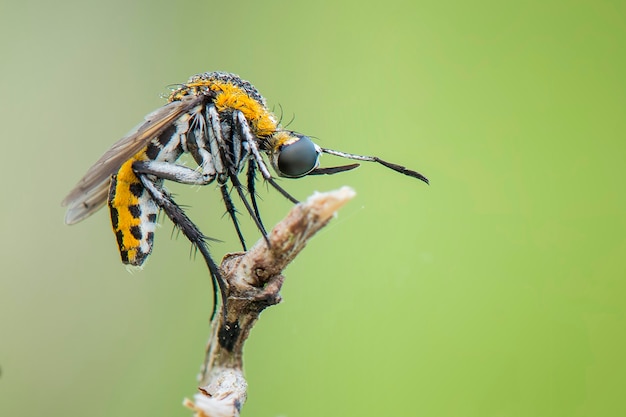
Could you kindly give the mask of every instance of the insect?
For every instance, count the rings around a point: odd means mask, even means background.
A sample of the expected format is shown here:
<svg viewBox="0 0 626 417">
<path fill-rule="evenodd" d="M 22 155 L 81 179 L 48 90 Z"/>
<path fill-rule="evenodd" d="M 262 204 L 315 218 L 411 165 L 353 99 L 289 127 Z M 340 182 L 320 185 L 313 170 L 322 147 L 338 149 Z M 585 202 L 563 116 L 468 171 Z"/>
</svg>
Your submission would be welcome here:
<svg viewBox="0 0 626 417">
<path fill-rule="evenodd" d="M 68 207 L 65 220 L 68 225 L 80 222 L 108 203 L 113 230 L 117 240 L 122 262 L 130 265 L 141 266 L 152 250 L 158 211 L 162 210 L 202 254 L 210 271 L 214 284 L 219 283 L 219 271 L 206 246 L 206 238 L 162 186 L 164 180 L 193 185 L 206 185 L 217 181 L 225 206 L 245 251 L 246 246 L 236 215 L 236 210 L 228 190 L 229 183 L 234 188 L 257 227 L 267 241 L 267 234 L 262 222 L 256 199 L 255 182 L 257 174 L 289 200 L 297 203 L 296 199 L 276 183 L 263 156 L 264 154 L 279 177 L 297 178 L 309 175 L 332 174 L 357 168 L 358 163 L 324 168 L 319 167 L 319 156 L 324 153 L 354 160 L 376 162 L 393 170 L 428 183 L 427 178 L 417 172 L 372 156 L 357 155 L 319 147 L 307 136 L 282 128 L 274 114 L 268 110 L 265 100 L 250 83 L 233 74 L 222 72 L 210 72 L 192 76 L 187 83 L 180 85 L 171 92 L 167 104 L 145 117 L 145 122 L 110 148 L 88 171 L 62 202 Z M 184 152 L 190 154 L 197 165 L 196 169 L 175 163 Z M 239 177 L 245 172 L 245 186 Z"/>
</svg>

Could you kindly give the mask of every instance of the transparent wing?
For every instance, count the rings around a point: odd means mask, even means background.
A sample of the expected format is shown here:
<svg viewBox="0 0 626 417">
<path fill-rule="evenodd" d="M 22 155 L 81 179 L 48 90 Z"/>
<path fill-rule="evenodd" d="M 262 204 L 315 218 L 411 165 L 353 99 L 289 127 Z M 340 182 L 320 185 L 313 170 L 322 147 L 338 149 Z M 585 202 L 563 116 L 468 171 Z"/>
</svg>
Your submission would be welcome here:
<svg viewBox="0 0 626 417">
<path fill-rule="evenodd" d="M 137 128 L 114 144 L 88 171 L 85 175 L 62 201 L 62 206 L 69 206 L 64 221 L 68 224 L 74 224 L 86 218 L 103 206 L 106 201 L 110 177 L 120 169 L 121 165 L 146 146 L 150 140 L 156 137 L 180 116 L 203 101 L 206 96 L 186 96 L 182 100 L 171 102 L 146 116 L 146 121 Z"/>
<path fill-rule="evenodd" d="M 70 203 L 65 217 L 65 223 L 69 225 L 77 223 L 88 217 L 100 209 L 105 204 L 109 190 L 109 179 L 107 176 L 106 180 L 97 186 L 85 191 L 76 198 L 75 202 Z"/>
</svg>

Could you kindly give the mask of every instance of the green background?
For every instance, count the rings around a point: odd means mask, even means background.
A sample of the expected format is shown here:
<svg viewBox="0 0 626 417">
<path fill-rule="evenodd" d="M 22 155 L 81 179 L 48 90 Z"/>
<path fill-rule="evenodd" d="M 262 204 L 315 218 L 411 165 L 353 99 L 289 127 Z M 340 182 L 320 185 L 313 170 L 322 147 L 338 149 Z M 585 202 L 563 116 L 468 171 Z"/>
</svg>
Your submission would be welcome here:
<svg viewBox="0 0 626 417">
<path fill-rule="evenodd" d="M 190 244 L 172 235 L 169 220 L 157 231 L 155 250 L 143 271 L 129 274 L 120 262 L 105 210 L 73 227 L 64 226 L 61 200 L 90 165 L 113 143 L 162 103 L 169 86 L 200 72 L 225 69 L 251 81 L 287 122 L 296 116 L 289 128 L 314 136 L 321 146 L 357 153 L 372 154 L 412 167 L 431 178 L 430 187 L 371 163 L 343 175 L 280 181 L 298 198 L 350 184 L 359 194 L 287 269 L 283 303 L 263 313 L 245 348 L 245 370 L 250 386 L 243 416 L 626 416 L 626 200 L 623 181 L 626 170 L 626 4 L 622 1 L 480 1 L 288 2 L 110 1 L 8 2 L 0 2 L 0 114 L 3 187 L 0 208 L 0 416 L 187 416 L 180 402 L 194 393 L 211 311 L 209 278 L 200 259 L 190 259 Z M 170 186 L 204 232 L 225 242 L 211 246 L 216 258 L 239 248 L 215 187 Z M 291 204 L 275 192 L 262 191 L 264 221 L 271 226 L 289 210 Z M 244 227 L 251 242 L 259 237 L 248 220 Z M 337 158 L 324 156 L 323 164 L 343 163 Z"/>
</svg>

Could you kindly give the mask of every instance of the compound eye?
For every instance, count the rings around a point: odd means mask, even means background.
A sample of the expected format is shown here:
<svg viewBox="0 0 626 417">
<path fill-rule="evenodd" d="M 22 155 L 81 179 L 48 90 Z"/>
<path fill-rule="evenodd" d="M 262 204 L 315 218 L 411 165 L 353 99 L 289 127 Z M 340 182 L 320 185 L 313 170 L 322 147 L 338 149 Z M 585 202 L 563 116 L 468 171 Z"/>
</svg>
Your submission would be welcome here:
<svg viewBox="0 0 626 417">
<path fill-rule="evenodd" d="M 318 149 L 312 141 L 307 136 L 298 136 L 296 141 L 283 145 L 278 151 L 276 167 L 281 175 L 287 177 L 300 177 L 307 174 L 317 167 L 320 153 Z"/>
</svg>

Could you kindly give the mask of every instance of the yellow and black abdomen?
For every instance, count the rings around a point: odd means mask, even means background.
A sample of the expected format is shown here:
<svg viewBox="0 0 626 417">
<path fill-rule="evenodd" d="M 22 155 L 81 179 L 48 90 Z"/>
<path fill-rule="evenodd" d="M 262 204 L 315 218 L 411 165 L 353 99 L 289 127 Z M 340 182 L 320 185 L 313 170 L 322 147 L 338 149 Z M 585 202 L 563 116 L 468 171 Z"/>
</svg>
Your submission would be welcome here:
<svg viewBox="0 0 626 417">
<path fill-rule="evenodd" d="M 145 188 L 133 169 L 133 164 L 138 161 L 158 161 L 174 163 L 183 152 L 180 139 L 180 132 L 176 131 L 178 126 L 174 124 L 166 129 L 157 137 L 150 141 L 144 149 L 125 162 L 111 179 L 108 198 L 112 227 L 116 237 L 122 262 L 129 265 L 141 266 L 152 250 L 159 207 Z M 157 187 L 161 186 L 162 180 L 155 179 Z M 187 125 L 183 124 L 184 131 Z"/>
<path fill-rule="evenodd" d="M 110 211 L 112 225 L 117 241 L 121 257 L 123 263 L 135 266 L 141 266 L 147 257 L 151 253 L 159 208 L 142 184 L 133 170 L 131 165 L 138 159 L 134 157 L 122 165 L 117 174 L 112 176 L 109 191 L 108 203 Z"/>
</svg>

